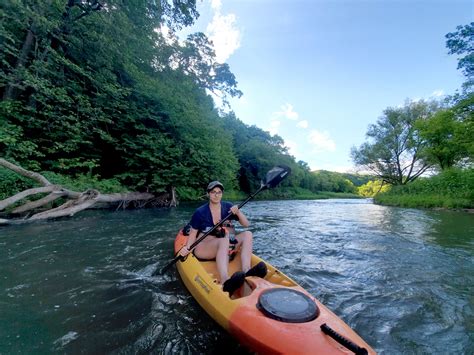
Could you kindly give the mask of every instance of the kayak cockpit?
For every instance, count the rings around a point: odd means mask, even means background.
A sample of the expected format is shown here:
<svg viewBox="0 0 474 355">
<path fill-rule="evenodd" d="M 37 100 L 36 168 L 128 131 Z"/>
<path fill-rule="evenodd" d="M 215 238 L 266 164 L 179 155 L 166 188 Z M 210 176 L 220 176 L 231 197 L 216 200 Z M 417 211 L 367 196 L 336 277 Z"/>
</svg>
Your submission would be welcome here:
<svg viewBox="0 0 474 355">
<path fill-rule="evenodd" d="M 263 287 L 276 287 L 274 286 L 293 287 L 298 286 L 297 283 L 282 273 L 271 265 L 267 263 L 267 273 L 264 279 L 262 279 L 255 277 L 247 277 L 242 287 L 235 292 L 233 294 L 230 298 L 233 299 L 249 296 L 258 286 Z M 208 273 L 210 277 L 217 284 L 220 282 L 215 261 L 199 261 L 204 270 Z M 241 264 L 239 256 L 239 255 L 229 262 L 229 275 L 231 275 L 235 272 L 241 270 Z M 263 260 L 254 255 L 253 254 L 251 262 L 252 266 L 257 264 Z M 260 284 L 259 280 L 266 280 L 265 286 Z"/>
</svg>

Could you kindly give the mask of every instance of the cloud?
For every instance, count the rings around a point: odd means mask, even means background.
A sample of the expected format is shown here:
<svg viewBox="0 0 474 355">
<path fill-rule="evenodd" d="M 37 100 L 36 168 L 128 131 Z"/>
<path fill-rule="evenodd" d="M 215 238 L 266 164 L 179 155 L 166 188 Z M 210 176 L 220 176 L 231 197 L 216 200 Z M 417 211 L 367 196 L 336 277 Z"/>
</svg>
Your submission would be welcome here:
<svg viewBox="0 0 474 355">
<path fill-rule="evenodd" d="M 166 42 L 167 44 L 171 45 L 177 40 L 179 40 L 179 36 L 176 36 L 174 32 L 170 30 L 170 29 L 166 24 L 162 24 L 160 27 L 155 29 L 154 31 L 161 34 Z"/>
<path fill-rule="evenodd" d="M 273 114 L 274 116 L 279 117 L 284 117 L 291 120 L 297 120 L 299 116 L 297 112 L 295 112 L 292 105 L 288 103 L 286 103 L 280 107 L 281 111 L 275 112 Z"/>
<path fill-rule="evenodd" d="M 430 97 L 441 97 L 445 95 L 443 90 L 435 90 L 431 95 Z"/>
<path fill-rule="evenodd" d="M 221 0 L 212 0 L 210 1 L 211 5 L 211 8 L 216 11 L 220 11 L 221 7 L 222 7 L 222 3 Z"/>
<path fill-rule="evenodd" d="M 304 129 L 308 128 L 308 121 L 306 120 L 302 120 L 298 122 L 297 125 L 298 128 L 302 128 Z"/>
<path fill-rule="evenodd" d="M 278 130 L 281 124 L 281 121 L 277 120 L 272 120 L 270 123 L 270 127 L 269 132 L 271 135 L 275 135 L 278 134 Z"/>
<path fill-rule="evenodd" d="M 296 142 L 289 140 L 285 140 L 285 145 L 288 149 L 289 154 L 295 157 L 299 155 L 298 152 L 298 146 Z"/>
<path fill-rule="evenodd" d="M 352 165 L 343 165 L 327 164 L 323 164 L 314 169 L 315 170 L 326 170 L 334 172 L 345 173 L 356 173 L 355 167 Z"/>
<path fill-rule="evenodd" d="M 332 152 L 336 150 L 336 146 L 335 142 L 331 139 L 329 133 L 325 131 L 321 132 L 317 130 L 312 130 L 308 136 L 310 144 L 314 147 L 314 152 L 323 152 L 328 151 Z"/>
<path fill-rule="evenodd" d="M 213 43 L 216 56 L 216 62 L 223 63 L 240 47 L 241 34 L 236 25 L 236 16 L 233 14 L 221 15 L 221 0 L 213 0 L 211 3 L 211 7 L 215 12 L 212 20 L 208 25 L 206 29 L 206 34 Z"/>
</svg>

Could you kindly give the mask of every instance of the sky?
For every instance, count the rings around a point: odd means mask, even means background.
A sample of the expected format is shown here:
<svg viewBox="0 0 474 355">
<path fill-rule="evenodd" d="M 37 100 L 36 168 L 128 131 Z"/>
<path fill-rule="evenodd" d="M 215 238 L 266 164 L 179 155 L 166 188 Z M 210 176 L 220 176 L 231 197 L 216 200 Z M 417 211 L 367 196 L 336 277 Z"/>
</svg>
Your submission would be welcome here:
<svg viewBox="0 0 474 355">
<path fill-rule="evenodd" d="M 199 18 L 193 27 L 185 31 L 204 32 L 213 41 L 218 61 L 228 63 L 238 82 L 238 87 L 243 93 L 242 98 L 230 100 L 232 109 L 241 121 L 282 137 L 292 156 L 306 162 L 313 171 L 321 169 L 342 172 L 356 172 L 350 157 L 351 146 L 359 147 L 365 140 L 368 126 L 375 123 L 387 107 L 397 107 L 409 100 L 440 100 L 446 95 L 454 94 L 466 79 L 457 68 L 457 57 L 448 54 L 445 35 L 456 30 L 457 25 L 466 25 L 474 20 L 474 1 L 463 0 L 204 0 L 198 3 Z"/>
</svg>

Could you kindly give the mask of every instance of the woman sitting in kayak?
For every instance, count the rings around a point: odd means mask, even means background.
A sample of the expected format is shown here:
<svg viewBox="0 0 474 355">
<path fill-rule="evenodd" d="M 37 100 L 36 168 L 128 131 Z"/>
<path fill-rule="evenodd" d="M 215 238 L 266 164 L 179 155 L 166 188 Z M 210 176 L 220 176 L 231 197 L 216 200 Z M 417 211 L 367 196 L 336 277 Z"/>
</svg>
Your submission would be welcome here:
<svg viewBox="0 0 474 355">
<path fill-rule="evenodd" d="M 201 242 L 195 247 L 193 252 L 198 259 L 211 260 L 215 259 L 223 290 L 231 294 L 242 285 L 246 276 L 255 276 L 264 277 L 266 273 L 266 265 L 262 262 L 250 269 L 251 261 L 253 237 L 251 231 L 245 231 L 235 235 L 235 242 L 232 237 L 236 233 L 230 221 L 226 221 L 227 225 L 224 229 L 222 235 L 210 235 Z M 218 181 L 212 181 L 207 188 L 207 193 L 209 202 L 195 210 L 190 223 L 191 227 L 186 245 L 178 253 L 184 257 L 190 253 L 189 247 L 194 243 L 199 233 L 204 233 L 209 230 L 231 212 L 233 215 L 232 219 L 236 220 L 244 227 L 249 227 L 249 222 L 245 215 L 240 211 L 237 205 L 233 205 L 229 202 L 221 201 L 224 189 L 223 184 Z M 240 251 L 242 270 L 235 273 L 229 278 L 228 273 L 229 251 L 229 245 L 235 244 L 236 240 L 236 244 L 235 249 Z"/>
</svg>

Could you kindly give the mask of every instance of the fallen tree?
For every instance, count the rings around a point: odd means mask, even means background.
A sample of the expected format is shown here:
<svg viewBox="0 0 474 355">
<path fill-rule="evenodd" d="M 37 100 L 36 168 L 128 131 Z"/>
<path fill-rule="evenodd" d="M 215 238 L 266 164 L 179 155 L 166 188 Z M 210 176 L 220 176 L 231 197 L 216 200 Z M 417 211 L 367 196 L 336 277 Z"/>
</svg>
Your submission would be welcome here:
<svg viewBox="0 0 474 355">
<path fill-rule="evenodd" d="M 61 217 L 72 216 L 81 211 L 92 208 L 109 208 L 114 206 L 118 209 L 124 209 L 130 206 L 134 208 L 142 208 L 146 206 L 161 207 L 169 207 L 177 205 L 175 189 L 171 187 L 169 192 L 156 196 L 151 193 L 130 192 L 124 193 L 101 194 L 98 190 L 92 189 L 88 189 L 83 192 L 78 192 L 67 189 L 60 185 L 53 184 L 47 179 L 39 173 L 29 171 L 0 157 L 0 165 L 34 181 L 43 186 L 28 189 L 20 192 L 12 196 L 0 201 L 0 212 L 17 203 L 17 202 L 25 200 L 23 204 L 14 208 L 8 215 L 20 215 L 20 218 L 16 218 L 0 219 L 0 225 L 24 223 L 32 221 L 49 219 Z M 60 198 L 67 199 L 60 206 L 53 208 L 52 203 Z M 36 200 L 29 199 L 35 195 L 47 193 L 49 194 Z"/>
</svg>

